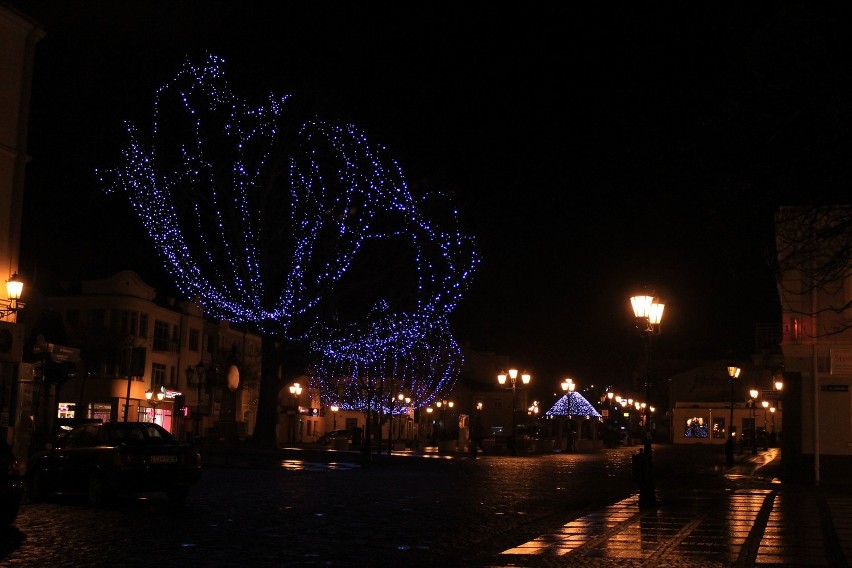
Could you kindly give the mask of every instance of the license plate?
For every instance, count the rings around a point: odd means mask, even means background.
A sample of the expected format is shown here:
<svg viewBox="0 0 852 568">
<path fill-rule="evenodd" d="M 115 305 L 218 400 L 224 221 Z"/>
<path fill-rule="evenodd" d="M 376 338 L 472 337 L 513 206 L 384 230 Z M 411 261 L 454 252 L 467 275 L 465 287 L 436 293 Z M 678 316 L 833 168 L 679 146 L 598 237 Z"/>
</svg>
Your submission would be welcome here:
<svg viewBox="0 0 852 568">
<path fill-rule="evenodd" d="M 155 455 L 151 457 L 151 463 L 177 463 L 177 456 L 173 455 Z"/>
</svg>

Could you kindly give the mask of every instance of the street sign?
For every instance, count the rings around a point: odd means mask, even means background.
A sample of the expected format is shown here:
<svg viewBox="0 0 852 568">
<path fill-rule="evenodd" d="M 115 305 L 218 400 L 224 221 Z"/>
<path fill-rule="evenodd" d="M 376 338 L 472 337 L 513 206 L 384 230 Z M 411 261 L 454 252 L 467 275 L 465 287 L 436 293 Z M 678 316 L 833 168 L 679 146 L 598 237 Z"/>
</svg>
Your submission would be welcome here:
<svg viewBox="0 0 852 568">
<path fill-rule="evenodd" d="M 49 343 L 37 343 L 32 351 L 36 354 L 47 353 L 53 362 L 62 363 L 68 362 L 72 363 L 76 363 L 80 361 L 80 349 Z"/>
</svg>

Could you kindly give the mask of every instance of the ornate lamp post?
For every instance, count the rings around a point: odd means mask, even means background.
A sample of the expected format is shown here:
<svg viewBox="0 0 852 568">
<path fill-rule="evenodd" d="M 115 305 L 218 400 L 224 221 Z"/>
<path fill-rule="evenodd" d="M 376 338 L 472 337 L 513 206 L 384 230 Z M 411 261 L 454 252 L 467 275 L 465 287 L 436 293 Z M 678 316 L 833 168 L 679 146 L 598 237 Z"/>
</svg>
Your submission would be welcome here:
<svg viewBox="0 0 852 568">
<path fill-rule="evenodd" d="M 339 406 L 335 405 L 331 405 L 330 410 L 332 411 L 333 415 L 333 430 L 336 430 L 336 415 L 339 410 Z"/>
<path fill-rule="evenodd" d="M 561 383 L 562 390 L 568 393 L 567 396 L 568 397 L 566 406 L 568 419 L 568 426 L 566 430 L 566 448 L 568 452 L 574 452 L 574 439 L 575 433 L 572 420 L 571 409 L 571 405 L 576 385 L 570 377 Z"/>
<path fill-rule="evenodd" d="M 24 307 L 24 303 L 20 301 L 23 289 L 23 283 L 19 278 L 17 273 L 14 273 L 6 283 L 7 300 L 0 300 L 0 317 L 5 317 L 9 315 L 14 314 L 19 310 Z"/>
<path fill-rule="evenodd" d="M 734 396 L 734 380 L 738 378 L 741 372 L 741 368 L 734 366 L 728 366 L 727 369 L 729 378 L 730 392 L 730 413 L 728 429 L 728 438 L 726 442 L 725 453 L 726 451 L 726 464 L 731 467 L 734 463 L 734 443 L 733 436 L 734 430 L 733 426 Z"/>
<path fill-rule="evenodd" d="M 636 326 L 643 338 L 645 350 L 645 383 L 646 401 L 650 402 L 650 349 L 651 337 L 661 333 L 661 321 L 665 305 L 658 299 L 651 295 L 638 295 L 630 298 L 631 304 L 636 322 Z M 645 420 L 643 470 L 641 477 L 639 502 L 640 508 L 656 508 L 656 501 L 653 476 L 652 453 L 652 437 L 650 407 L 646 405 L 644 413 Z"/>
<path fill-rule="evenodd" d="M 434 402 L 439 411 L 439 427 L 438 431 L 439 445 L 439 451 L 454 451 L 454 442 L 449 441 L 449 430 L 446 423 L 446 411 L 453 408 L 454 402 L 444 399 Z"/>
<path fill-rule="evenodd" d="M 518 377 L 518 369 L 511 369 L 506 373 L 500 373 L 497 378 L 500 385 L 505 387 L 507 379 L 510 381 L 512 393 L 512 405 L 510 451 L 511 455 L 516 455 L 516 419 L 515 415 L 516 403 L 516 384 Z M 531 377 L 528 373 L 521 373 L 521 381 L 524 386 L 530 383 Z"/>
<path fill-rule="evenodd" d="M 772 411 L 773 412 L 777 409 L 783 409 L 783 382 L 780 376 L 776 378 L 774 385 L 775 389 L 777 392 L 777 398 L 776 403 Z M 775 422 L 774 415 L 773 413 L 772 420 L 773 442 L 777 441 L 775 434 Z"/>
<path fill-rule="evenodd" d="M 400 415 L 397 421 L 397 442 L 403 439 L 403 430 L 406 424 L 408 415 L 410 411 L 411 398 L 407 396 L 403 393 L 399 393 L 397 397 L 400 405 Z M 404 412 L 406 416 L 404 420 L 402 416 Z"/>
<path fill-rule="evenodd" d="M 767 420 L 767 409 L 769 406 L 769 401 L 763 400 L 761 404 L 764 410 L 764 428 L 763 433 L 764 447 L 764 451 L 768 450 L 768 443 Z"/>
<path fill-rule="evenodd" d="M 750 396 L 749 405 L 751 409 L 751 413 L 752 423 L 753 424 L 751 452 L 753 455 L 757 453 L 757 430 L 756 426 L 755 413 L 757 398 L 759 394 L 759 391 L 755 389 L 751 389 L 749 392 Z"/>
<path fill-rule="evenodd" d="M 293 397 L 294 402 L 293 423 L 291 438 L 291 443 L 296 443 L 297 441 L 296 431 L 298 427 L 299 415 L 299 397 L 302 391 L 302 388 L 299 383 L 295 383 L 289 387 L 289 391 Z"/>
<path fill-rule="evenodd" d="M 776 408 L 777 407 L 773 406 L 769 408 L 772 421 L 771 419 L 771 436 L 773 447 L 775 447 L 776 440 L 775 425 L 775 416 Z"/>
<path fill-rule="evenodd" d="M 148 403 L 154 410 L 154 415 L 151 422 L 156 422 L 156 409 L 159 404 L 165 399 L 165 388 L 161 385 L 157 390 L 148 389 L 145 394 Z"/>
</svg>

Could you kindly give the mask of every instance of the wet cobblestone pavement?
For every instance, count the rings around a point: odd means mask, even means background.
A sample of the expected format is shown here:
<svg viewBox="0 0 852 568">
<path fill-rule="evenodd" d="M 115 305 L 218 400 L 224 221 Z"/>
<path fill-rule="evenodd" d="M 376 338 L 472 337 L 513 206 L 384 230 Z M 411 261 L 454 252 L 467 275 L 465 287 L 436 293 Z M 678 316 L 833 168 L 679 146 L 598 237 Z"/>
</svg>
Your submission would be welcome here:
<svg viewBox="0 0 852 568">
<path fill-rule="evenodd" d="M 659 509 L 640 512 L 631 467 L 632 448 L 622 448 L 585 454 L 467 457 L 386 456 L 363 468 L 356 452 L 289 450 L 268 454 L 235 453 L 205 454 L 205 475 L 185 506 L 173 509 L 162 496 L 126 497 L 107 509 L 93 508 L 68 497 L 47 503 L 25 504 L 16 525 L 0 534 L 0 566 L 474 566 L 847 566 L 852 554 L 852 490 L 784 485 L 756 468 L 775 457 L 775 449 L 755 456 L 739 456 L 740 463 L 732 468 L 723 467 L 724 455 L 710 448 L 655 447 Z"/>
<path fill-rule="evenodd" d="M 778 458 L 778 450 L 770 450 L 751 460 L 747 459 L 723 476 L 741 487 L 733 485 L 721 493 L 715 488 L 674 486 L 658 491 L 660 508 L 650 511 L 641 511 L 637 494 L 569 522 L 553 531 L 503 551 L 494 566 L 767 566 L 848 566 L 852 553 L 852 487 L 840 487 L 824 491 L 815 487 L 785 486 L 777 479 L 761 477 L 759 466 Z"/>
</svg>

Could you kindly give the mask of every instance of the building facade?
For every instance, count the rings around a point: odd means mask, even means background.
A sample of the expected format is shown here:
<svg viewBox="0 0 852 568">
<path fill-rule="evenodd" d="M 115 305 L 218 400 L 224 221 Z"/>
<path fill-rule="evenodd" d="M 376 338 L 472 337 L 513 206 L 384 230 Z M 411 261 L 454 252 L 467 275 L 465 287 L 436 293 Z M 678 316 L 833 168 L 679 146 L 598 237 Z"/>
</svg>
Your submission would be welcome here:
<svg viewBox="0 0 852 568">
<path fill-rule="evenodd" d="M 131 271 L 124 271 L 105 279 L 85 281 L 63 293 L 46 298 L 44 309 L 60 322 L 67 346 L 57 346 L 48 336 L 37 339 L 35 351 L 43 353 L 43 371 L 47 374 L 56 363 L 53 354 L 65 349 L 79 352 L 72 368 L 54 370 L 54 376 L 41 381 L 46 391 L 41 393 L 45 408 L 56 409 L 56 415 L 46 417 L 47 422 L 56 419 L 99 419 L 105 421 L 146 421 L 160 424 L 183 440 L 200 437 L 226 440 L 248 436 L 253 430 L 257 404 L 261 357 L 261 338 L 257 335 L 225 323 L 205 320 L 200 307 L 190 302 L 157 299 L 156 291 Z M 35 383 L 39 383 L 37 369 L 33 369 Z"/>
<path fill-rule="evenodd" d="M 848 251 L 852 239 L 847 228 L 852 218 L 852 207 L 781 208 L 776 216 L 776 240 L 779 279 L 778 284 L 782 308 L 782 342 L 785 392 L 798 404 L 788 407 L 788 422 L 797 424 L 795 436 L 785 439 L 784 453 L 790 470 L 813 477 L 817 482 L 826 474 L 832 474 L 832 462 L 852 463 L 852 263 Z"/>
<path fill-rule="evenodd" d="M 38 24 L 5 4 L 0 4 L 0 302 L 7 307 L 9 299 L 6 294 L 5 281 L 18 271 L 25 172 L 26 166 L 30 158 L 27 152 L 28 127 L 31 89 L 36 43 L 44 37 L 44 32 Z M 25 331 L 23 326 L 17 323 L 17 314 L 4 312 L 0 318 L 0 436 L 14 446 L 20 406 L 18 377 L 22 360 Z"/>
</svg>

